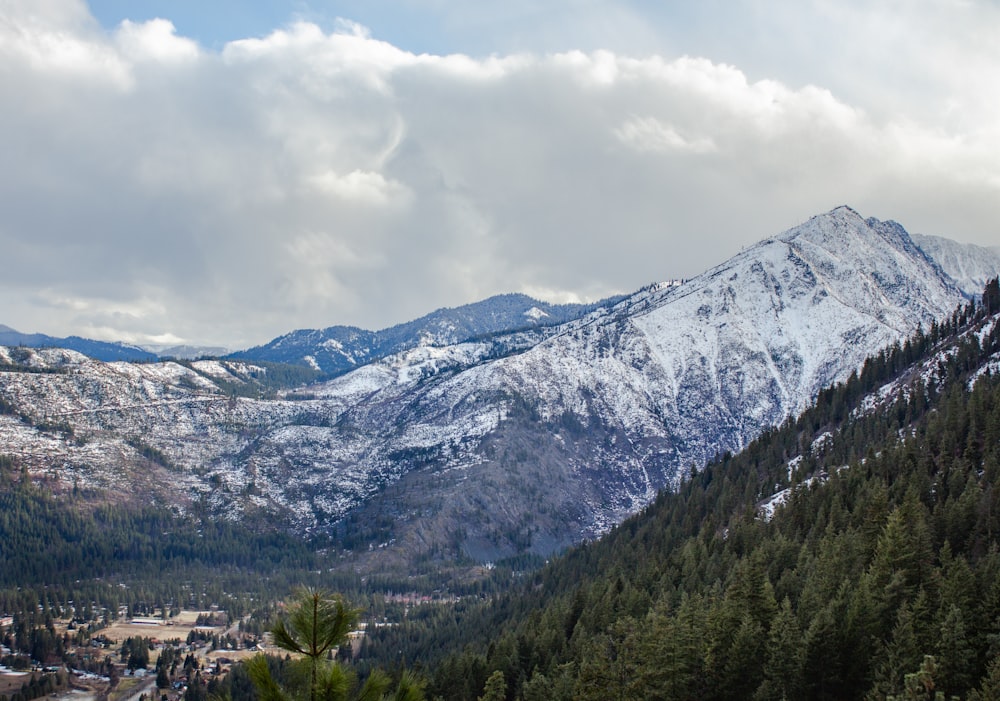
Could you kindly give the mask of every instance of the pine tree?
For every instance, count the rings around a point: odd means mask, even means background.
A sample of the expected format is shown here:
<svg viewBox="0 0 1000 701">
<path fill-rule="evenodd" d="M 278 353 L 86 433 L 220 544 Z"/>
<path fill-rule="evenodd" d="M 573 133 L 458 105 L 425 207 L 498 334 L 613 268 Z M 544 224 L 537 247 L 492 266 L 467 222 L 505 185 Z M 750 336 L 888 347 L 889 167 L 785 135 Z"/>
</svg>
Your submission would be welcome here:
<svg viewBox="0 0 1000 701">
<path fill-rule="evenodd" d="M 639 659 L 637 625 L 635 619 L 625 618 L 614 623 L 608 632 L 594 637 L 583 656 L 575 693 L 580 700 L 625 701 L 646 696 L 641 687 L 641 679 L 638 671 Z"/>
<path fill-rule="evenodd" d="M 805 659 L 805 649 L 802 632 L 791 606 L 790 600 L 786 597 L 771 626 L 767 655 L 763 670 L 764 680 L 754 696 L 755 701 L 776 701 L 799 698 L 802 688 L 802 676 Z"/>
<path fill-rule="evenodd" d="M 938 672 L 934 656 L 926 655 L 918 671 L 904 675 L 904 690 L 901 697 L 888 696 L 888 701 L 944 701 L 945 697 L 943 693 L 935 690 L 937 685 L 935 679 Z"/>
<path fill-rule="evenodd" d="M 938 686 L 949 697 L 953 695 L 964 695 L 972 685 L 975 660 L 975 652 L 968 638 L 962 612 L 957 605 L 952 605 L 941 627 L 936 657 Z"/>
<path fill-rule="evenodd" d="M 347 639 L 348 634 L 357 622 L 359 611 L 347 607 L 342 597 L 331 598 L 324 593 L 316 590 L 304 590 L 289 610 L 288 624 L 283 620 L 279 621 L 272 631 L 275 644 L 280 648 L 303 655 L 308 662 L 310 675 L 309 694 L 310 701 L 318 701 L 321 683 L 340 685 L 340 681 L 329 677 L 321 678 L 323 661 L 327 654 Z"/>
<path fill-rule="evenodd" d="M 987 669 L 987 675 L 982 680 L 979 688 L 969 693 L 969 701 L 1000 701 L 1000 657 L 995 657 L 990 663 Z"/>
<path fill-rule="evenodd" d="M 869 698 L 885 698 L 902 692 L 905 674 L 917 666 L 921 657 L 921 648 L 916 631 L 915 614 L 908 603 L 899 609 L 895 627 L 876 668 L 875 681 Z"/>
<path fill-rule="evenodd" d="M 329 595 L 318 590 L 304 589 L 289 607 L 287 621 L 280 620 L 272 630 L 275 645 L 282 649 L 302 655 L 306 667 L 307 689 L 302 696 L 310 701 L 346 701 L 354 684 L 354 677 L 336 661 L 327 658 L 334 648 L 344 643 L 358 620 L 359 611 L 348 606 L 342 597 Z M 282 688 L 273 677 L 266 656 L 258 655 L 247 662 L 247 672 L 257 690 L 260 701 L 294 701 L 299 697 L 295 689 Z M 377 699 L 387 692 L 392 682 L 384 672 L 375 669 L 358 692 L 360 699 Z M 401 701 L 420 701 L 424 700 L 423 683 L 411 673 L 404 672 L 394 694 Z"/>
<path fill-rule="evenodd" d="M 170 680 L 165 666 L 159 666 L 156 678 L 156 686 L 160 689 L 165 689 L 170 687 Z"/>
<path fill-rule="evenodd" d="M 835 699 L 840 698 L 839 692 L 843 684 L 843 667 L 841 657 L 843 650 L 840 623 L 837 616 L 838 602 L 831 602 L 828 606 L 824 607 L 811 621 L 805 636 L 805 657 L 803 665 L 804 677 L 808 685 L 808 694 L 810 698 L 821 699 Z"/>
<path fill-rule="evenodd" d="M 506 684 L 503 672 L 500 670 L 496 670 L 491 674 L 486 683 L 483 695 L 478 698 L 478 701 L 505 701 L 506 697 Z"/>
<path fill-rule="evenodd" d="M 701 599 L 690 597 L 685 594 L 675 615 L 671 615 L 663 606 L 651 614 L 640 645 L 641 665 L 640 671 L 645 689 L 653 696 L 660 698 L 681 699 L 696 699 L 702 696 L 699 691 L 704 679 L 704 633 L 706 618 L 705 606 Z"/>
</svg>

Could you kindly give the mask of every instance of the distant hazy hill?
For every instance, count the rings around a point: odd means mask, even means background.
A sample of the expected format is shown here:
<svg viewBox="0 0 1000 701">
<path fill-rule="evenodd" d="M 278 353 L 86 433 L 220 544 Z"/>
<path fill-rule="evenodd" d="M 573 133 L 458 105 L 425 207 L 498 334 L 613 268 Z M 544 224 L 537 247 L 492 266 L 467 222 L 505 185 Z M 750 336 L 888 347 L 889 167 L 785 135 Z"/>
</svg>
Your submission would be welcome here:
<svg viewBox="0 0 1000 701">
<path fill-rule="evenodd" d="M 150 345 L 148 344 L 143 346 L 144 349 L 157 355 L 162 358 L 193 359 L 204 357 L 217 357 L 222 356 L 230 352 L 230 349 L 218 346 L 173 345 Z"/>
<path fill-rule="evenodd" d="M 960 243 L 943 237 L 914 234 L 913 239 L 923 251 L 942 267 L 945 272 L 954 279 L 962 291 L 971 297 L 981 294 L 986 282 L 1000 274 L 1000 246 L 986 247 Z"/>
<path fill-rule="evenodd" d="M 65 348 L 74 350 L 92 358 L 109 362 L 122 360 L 133 361 L 149 361 L 156 360 L 158 356 L 137 346 L 92 340 L 74 336 L 63 338 L 53 337 L 42 334 L 27 334 L 19 332 L 7 326 L 0 325 L 0 345 L 11 346 Z"/>
</svg>

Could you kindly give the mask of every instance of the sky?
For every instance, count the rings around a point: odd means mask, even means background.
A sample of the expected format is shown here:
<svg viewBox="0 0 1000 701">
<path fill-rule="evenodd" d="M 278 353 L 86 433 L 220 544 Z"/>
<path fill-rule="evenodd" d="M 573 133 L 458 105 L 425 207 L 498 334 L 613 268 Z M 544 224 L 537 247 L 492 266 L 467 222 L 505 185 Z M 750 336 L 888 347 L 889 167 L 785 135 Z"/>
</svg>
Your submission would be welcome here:
<svg viewBox="0 0 1000 701">
<path fill-rule="evenodd" d="M 306 0 L 0 0 L 0 323 L 24 331 L 150 344 L 183 343 L 245 348 L 295 329 L 345 324 L 377 329 L 504 292 L 522 292 L 553 302 L 590 301 L 662 280 L 694 276 L 760 240 L 845 203 L 866 216 L 899 221 L 909 232 L 942 235 L 980 245 L 1000 245 L 1000 3 L 995 0 L 795 0 L 610 1 Z"/>
</svg>

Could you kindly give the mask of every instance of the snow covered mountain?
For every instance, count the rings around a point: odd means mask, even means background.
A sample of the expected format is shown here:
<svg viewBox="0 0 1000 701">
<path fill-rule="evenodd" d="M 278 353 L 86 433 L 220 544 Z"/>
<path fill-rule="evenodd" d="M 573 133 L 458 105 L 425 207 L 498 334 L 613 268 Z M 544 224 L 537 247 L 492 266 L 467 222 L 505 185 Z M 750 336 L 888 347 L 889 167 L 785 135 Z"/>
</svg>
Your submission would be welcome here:
<svg viewBox="0 0 1000 701">
<path fill-rule="evenodd" d="M 557 305 L 537 300 L 522 294 L 505 294 L 455 308 L 443 308 L 415 320 L 378 331 L 371 331 L 349 326 L 335 326 L 318 330 L 310 329 L 294 331 L 279 337 L 264 345 L 231 354 L 228 358 L 255 361 L 267 361 L 309 365 L 330 375 L 338 375 L 389 355 L 420 346 L 442 346 L 455 344 L 472 338 L 532 328 L 550 327 L 579 317 L 618 298 L 588 305 L 578 304 Z"/>
<path fill-rule="evenodd" d="M 1000 275 L 1000 246 L 984 247 L 971 244 L 959 243 L 943 237 L 915 234 L 911 237 L 925 253 L 941 266 L 967 296 L 974 297 L 980 295 L 987 281 Z"/>
<path fill-rule="evenodd" d="M 464 559 L 483 562 L 525 552 L 542 554 L 602 532 L 717 453 L 738 450 L 761 431 L 803 408 L 821 387 L 850 375 L 868 355 L 947 314 L 965 299 L 955 283 L 896 223 L 867 219 L 844 206 L 749 248 L 725 263 L 679 286 L 654 285 L 557 326 L 487 336 L 471 342 L 411 347 L 328 381 L 270 401 L 236 397 L 227 389 L 267 370 L 248 361 L 143 364 L 99 363 L 68 351 L 0 350 L 0 436 L 0 453 L 13 453 L 34 472 L 56 484 L 86 490 L 115 489 L 221 517 L 274 520 L 300 532 L 331 531 L 357 558 L 410 567 Z"/>
</svg>

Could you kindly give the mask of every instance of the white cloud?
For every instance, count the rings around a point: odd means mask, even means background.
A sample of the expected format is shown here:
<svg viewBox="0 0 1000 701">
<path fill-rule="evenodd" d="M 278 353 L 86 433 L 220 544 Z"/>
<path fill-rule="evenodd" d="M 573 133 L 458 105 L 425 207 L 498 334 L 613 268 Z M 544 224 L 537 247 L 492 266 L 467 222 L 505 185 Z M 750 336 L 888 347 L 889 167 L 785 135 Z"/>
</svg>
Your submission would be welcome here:
<svg viewBox="0 0 1000 701">
<path fill-rule="evenodd" d="M 522 293 L 534 298 L 556 304 L 579 304 L 597 301 L 597 298 L 591 299 L 581 297 L 580 293 L 574 290 L 557 290 L 548 288 L 528 286 L 521 290 Z"/>
<path fill-rule="evenodd" d="M 332 33 L 305 21 L 210 52 L 180 35 L 166 18 L 100 31 L 79 2 L 48 0 L 42 6 L 18 1 L 0 8 L 0 142 L 7 168 L 0 170 L 0 244 L 5 252 L 3 324 L 61 334 L 91 329 L 236 346 L 261 342 L 293 328 L 349 323 L 377 328 L 500 292 L 523 291 L 553 300 L 594 299 L 661 279 L 694 275 L 747 244 L 844 202 L 868 215 L 896 219 L 912 230 L 995 244 L 1000 208 L 1000 130 L 995 119 L 996 93 L 985 89 L 986 76 L 1000 67 L 990 28 L 974 32 L 970 75 L 961 72 L 962 42 L 929 34 L 929 21 L 916 22 L 928 60 L 942 61 L 924 110 L 872 98 L 864 85 L 846 94 L 820 79 L 793 81 L 702 56 L 630 56 L 618 51 L 515 52 L 485 56 L 415 54 L 381 40 L 359 25 L 343 21 Z M 818 1 L 809 6 L 835 22 L 856 22 L 862 39 L 840 38 L 872 61 L 871 27 L 856 4 L 842 10 Z M 871 68 L 857 80 L 871 86 Z M 923 61 L 912 46 L 906 60 Z M 906 37 L 887 38 L 896 50 Z M 977 6 L 969 17 L 990 14 Z"/>
<path fill-rule="evenodd" d="M 625 121 L 620 127 L 615 130 L 616 135 L 627 145 L 640 151 L 686 151 L 694 153 L 709 153 L 716 150 L 714 142 L 709 138 L 688 138 L 680 134 L 675 127 L 652 117 L 632 117 Z"/>
<path fill-rule="evenodd" d="M 306 182 L 321 193 L 328 194 L 345 200 L 373 205 L 389 205 L 395 198 L 405 196 L 405 188 L 398 183 L 389 181 L 379 173 L 358 170 L 354 170 L 344 175 L 339 175 L 331 170 L 306 177 Z"/>
<path fill-rule="evenodd" d="M 80 336 L 92 339 L 126 343 L 143 346 L 168 346 L 184 344 L 185 340 L 171 333 L 164 333 L 156 334 L 136 332 L 133 328 L 95 325 L 87 325 L 81 328 Z"/>
<path fill-rule="evenodd" d="M 9 72 L 20 66 L 43 79 L 78 78 L 107 82 L 121 88 L 131 85 L 131 75 L 128 65 L 101 36 L 82 2 L 53 0 L 8 0 L 0 10 L 0 54 Z"/>
<path fill-rule="evenodd" d="M 331 233 L 310 231 L 298 234 L 286 245 L 289 256 L 286 260 L 287 272 L 281 291 L 286 300 L 296 306 L 315 304 L 322 304 L 322 299 L 356 299 L 356 293 L 341 280 L 341 271 L 355 269 L 371 269 L 374 264 Z"/>
<path fill-rule="evenodd" d="M 197 59 L 200 53 L 196 42 L 176 35 L 173 23 L 164 19 L 155 19 L 142 23 L 134 23 L 128 20 L 122 22 L 116 34 L 116 40 L 122 54 L 130 60 L 138 62 L 149 60 L 161 62 L 189 62 Z"/>
</svg>

